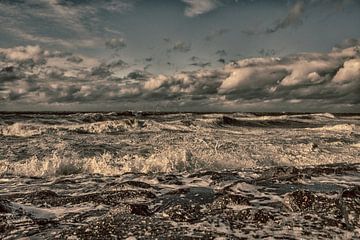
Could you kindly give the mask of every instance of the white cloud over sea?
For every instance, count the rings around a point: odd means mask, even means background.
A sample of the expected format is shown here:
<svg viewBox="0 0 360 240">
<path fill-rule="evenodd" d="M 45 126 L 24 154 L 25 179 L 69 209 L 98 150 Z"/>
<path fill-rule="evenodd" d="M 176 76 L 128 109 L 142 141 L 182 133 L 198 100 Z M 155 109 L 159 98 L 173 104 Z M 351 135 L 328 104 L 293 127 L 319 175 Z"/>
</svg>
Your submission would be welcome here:
<svg viewBox="0 0 360 240">
<path fill-rule="evenodd" d="M 302 108 L 316 106 L 317 109 L 346 106 L 354 110 L 360 103 L 360 47 L 356 42 L 355 46 L 338 47 L 327 53 L 307 53 L 295 54 L 282 57 L 263 57 L 242 59 L 228 63 L 223 67 L 185 71 L 179 71 L 173 74 L 155 74 L 142 70 L 133 70 L 121 77 L 117 73 L 119 69 L 123 70 L 129 68 L 128 64 L 120 58 L 109 61 L 102 61 L 81 55 L 77 55 L 69 52 L 53 51 L 30 45 L 11 48 L 0 48 L 0 97 L 2 104 L 1 109 L 11 105 L 38 104 L 43 106 L 60 105 L 64 107 L 85 103 L 95 105 L 104 104 L 113 109 L 129 104 L 134 108 L 141 109 L 148 105 L 162 103 L 164 110 L 192 109 L 193 106 L 202 106 L 202 110 L 209 110 L 213 107 L 224 110 L 239 110 L 257 106 L 261 109 L 274 108 L 280 106 L 295 109 L 301 102 Z"/>
</svg>

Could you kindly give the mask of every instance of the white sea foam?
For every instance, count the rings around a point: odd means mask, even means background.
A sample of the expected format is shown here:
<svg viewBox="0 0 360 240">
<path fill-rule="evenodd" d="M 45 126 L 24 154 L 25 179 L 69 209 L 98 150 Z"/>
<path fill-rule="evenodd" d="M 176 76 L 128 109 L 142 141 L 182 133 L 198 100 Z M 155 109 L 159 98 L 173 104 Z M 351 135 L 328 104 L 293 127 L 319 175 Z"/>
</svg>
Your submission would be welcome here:
<svg viewBox="0 0 360 240">
<path fill-rule="evenodd" d="M 72 131 L 78 133 L 91 133 L 95 134 L 110 133 L 114 133 L 146 128 L 156 130 L 157 125 L 150 121 L 143 121 L 128 119 L 123 120 L 113 120 L 103 121 L 91 123 L 69 124 L 60 125 L 51 125 L 28 123 L 23 123 L 19 122 L 9 125 L 0 125 L 0 135 L 6 136 L 29 137 L 42 134 L 50 131 L 54 132 L 65 131 Z"/>
<path fill-rule="evenodd" d="M 51 156 L 41 159 L 34 156 L 26 160 L 18 162 L 0 161 L 0 175 L 9 174 L 24 176 L 53 176 L 75 174 L 83 173 L 88 174 L 116 175 L 128 172 L 142 172 L 146 173 L 153 172 L 175 172 L 190 171 L 204 168 L 207 163 L 199 161 L 192 156 L 190 152 L 182 150 L 173 150 L 169 149 L 162 152 L 156 153 L 147 158 L 137 155 L 126 155 L 120 158 L 107 153 L 98 156 L 85 158 L 80 158 L 74 154 L 72 157 L 62 157 L 57 153 L 55 153 Z"/>
<path fill-rule="evenodd" d="M 213 170 L 247 168 L 280 165 L 298 166 L 359 161 L 357 152 L 359 127 L 355 119 L 333 119 L 331 114 L 323 114 L 291 116 L 286 115 L 257 117 L 250 114 L 213 114 L 201 115 L 177 114 L 144 118 L 118 118 L 113 114 L 90 115 L 88 124 L 83 121 L 81 115 L 69 116 L 63 121 L 59 118 L 51 117 L 15 119 L 13 124 L 8 125 L 4 123 L 0 125 L 0 137 L 3 141 L 0 151 L 0 174 L 12 174 L 30 176 L 51 176 L 82 173 L 97 173 L 107 175 L 115 175 L 130 171 L 141 172 L 192 172 L 203 169 Z M 8 141 L 9 135 L 18 137 Z M 314 120 L 314 116 L 320 119 Z"/>
<path fill-rule="evenodd" d="M 41 134 L 44 130 L 40 125 L 21 123 L 18 122 L 10 125 L 1 125 L 0 128 L 0 135 L 7 136 L 8 136 L 28 137 Z"/>
<path fill-rule="evenodd" d="M 104 121 L 86 124 L 80 124 L 68 126 L 67 129 L 70 130 L 81 133 L 93 133 L 97 134 L 102 133 L 115 133 L 133 129 L 140 128 L 145 126 L 145 122 L 134 120 L 117 120 L 113 121 L 109 120 L 111 121 Z"/>
<path fill-rule="evenodd" d="M 357 144 L 352 144 L 353 147 L 360 148 L 360 143 L 355 143 Z"/>
<path fill-rule="evenodd" d="M 339 132 L 350 133 L 354 131 L 356 127 L 355 124 L 338 124 L 334 125 L 328 125 L 321 127 L 317 128 L 313 128 L 312 130 L 325 131 Z"/>
</svg>

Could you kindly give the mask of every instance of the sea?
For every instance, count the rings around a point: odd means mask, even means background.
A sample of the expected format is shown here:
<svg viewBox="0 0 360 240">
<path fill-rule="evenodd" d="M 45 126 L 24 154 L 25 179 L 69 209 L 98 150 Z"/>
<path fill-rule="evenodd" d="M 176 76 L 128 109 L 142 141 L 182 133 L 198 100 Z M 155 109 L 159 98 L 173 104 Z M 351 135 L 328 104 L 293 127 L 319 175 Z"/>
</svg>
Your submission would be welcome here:
<svg viewBox="0 0 360 240">
<path fill-rule="evenodd" d="M 360 239 L 360 114 L 342 113 L 253 113 L 150 112 L 128 111 L 124 112 L 0 112 L 0 239 L 220 239 Z"/>
</svg>

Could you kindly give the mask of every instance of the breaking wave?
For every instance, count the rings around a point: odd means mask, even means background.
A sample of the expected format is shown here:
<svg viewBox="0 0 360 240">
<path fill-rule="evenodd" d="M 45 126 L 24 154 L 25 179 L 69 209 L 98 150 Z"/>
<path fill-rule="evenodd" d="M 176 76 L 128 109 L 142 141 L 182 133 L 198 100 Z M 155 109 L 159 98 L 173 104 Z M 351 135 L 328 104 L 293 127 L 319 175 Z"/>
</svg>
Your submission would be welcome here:
<svg viewBox="0 0 360 240">
<path fill-rule="evenodd" d="M 30 176 L 53 176 L 71 174 L 92 174 L 115 175 L 127 172 L 141 172 L 145 173 L 158 172 L 192 172 L 200 170 L 215 170 L 280 166 L 294 166 L 328 164 L 340 162 L 358 162 L 359 132 L 358 118 L 336 117 L 332 114 L 266 115 L 237 113 L 233 114 L 173 114 L 136 117 L 132 115 L 125 116 L 114 113 L 104 114 L 96 114 L 48 115 L 23 116 L 19 115 L 0 116 L 0 139 L 2 143 L 0 147 L 0 175 L 7 174 Z"/>
<path fill-rule="evenodd" d="M 74 131 L 78 133 L 92 133 L 96 134 L 103 133 L 114 133 L 143 128 L 147 127 L 147 126 L 152 123 L 148 122 L 134 119 L 127 119 L 123 120 L 111 120 L 105 121 L 86 124 L 73 125 L 66 128 L 68 130 Z"/>
<path fill-rule="evenodd" d="M 79 174 L 119 175 L 128 172 L 140 172 L 144 173 L 161 172 L 167 173 L 174 172 L 190 172 L 202 169 L 206 167 L 211 167 L 210 162 L 201 161 L 193 157 L 190 151 L 182 150 L 175 150 L 170 148 L 166 150 L 147 157 L 136 155 L 126 155 L 120 158 L 107 153 L 93 157 L 81 158 L 75 154 L 70 157 L 62 157 L 57 151 L 50 156 L 40 159 L 35 156 L 23 161 L 18 162 L 0 161 L 0 176 L 10 174 L 12 175 L 38 177 L 47 176 L 53 176 Z"/>
<path fill-rule="evenodd" d="M 29 137 L 48 133 L 51 134 L 56 134 L 62 132 L 72 132 L 80 134 L 112 134 L 121 132 L 132 131 L 158 131 L 162 130 L 177 131 L 185 131 L 189 130 L 184 122 L 176 121 L 165 123 L 158 122 L 151 120 L 125 119 L 120 120 L 109 120 L 97 122 L 89 123 L 72 124 L 60 125 L 49 125 L 41 124 L 43 125 L 28 123 L 19 123 L 19 122 L 9 125 L 0 125 L 0 135 L 6 136 L 25 137 Z"/>
<path fill-rule="evenodd" d="M 0 135 L 7 136 L 26 137 L 34 136 L 37 135 L 42 134 L 45 130 L 42 126 L 38 125 L 31 124 L 17 123 L 19 122 L 9 125 L 4 125 L 0 126 Z"/>
</svg>

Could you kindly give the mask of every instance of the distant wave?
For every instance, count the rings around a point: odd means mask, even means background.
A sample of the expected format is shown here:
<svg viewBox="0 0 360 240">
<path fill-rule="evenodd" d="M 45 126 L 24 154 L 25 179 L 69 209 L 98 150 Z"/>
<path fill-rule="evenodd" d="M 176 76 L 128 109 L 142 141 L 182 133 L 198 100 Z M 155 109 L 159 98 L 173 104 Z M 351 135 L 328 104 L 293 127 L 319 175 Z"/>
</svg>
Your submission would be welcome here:
<svg viewBox="0 0 360 240">
<path fill-rule="evenodd" d="M 327 124 L 325 119 L 332 119 L 333 115 L 329 114 L 321 114 L 299 115 L 290 116 L 286 115 L 278 116 L 256 116 L 249 114 L 235 114 L 236 117 L 219 114 L 210 114 L 204 115 L 199 118 L 194 118 L 189 115 L 180 114 L 167 115 L 161 119 L 151 118 L 144 119 L 134 118 L 124 118 L 120 119 L 113 114 L 86 114 L 83 116 L 79 114 L 69 119 L 60 120 L 58 119 L 40 119 L 36 121 L 32 118 L 30 121 L 18 122 L 11 124 L 5 124 L 4 122 L 0 124 L 0 135 L 6 136 L 29 137 L 49 133 L 47 134 L 59 133 L 63 131 L 68 131 L 83 134 L 111 134 L 129 131 L 192 131 L 198 128 L 237 127 L 258 128 L 317 128 L 320 130 L 339 131 L 343 130 L 350 131 L 356 126 L 347 124 Z"/>
<path fill-rule="evenodd" d="M 333 125 L 327 125 L 322 127 L 316 128 L 312 129 L 314 130 L 323 131 L 342 132 L 342 133 L 346 132 L 350 133 L 354 131 L 356 127 L 355 124 L 337 124 Z"/>
<path fill-rule="evenodd" d="M 239 119 L 226 116 L 223 116 L 223 117 L 217 120 L 217 124 L 221 126 L 231 126 L 242 127 L 263 128 L 301 128 L 314 127 L 319 126 L 314 123 L 305 122 L 297 120 L 287 119 L 269 119 L 265 120 L 259 119 L 251 120 L 243 119 Z"/>
<path fill-rule="evenodd" d="M 333 119 L 337 118 L 336 117 L 334 114 L 328 113 L 315 113 L 313 114 L 301 114 L 289 115 L 289 118 L 303 119 L 314 120 Z"/>
<path fill-rule="evenodd" d="M 26 123 L 16 123 L 8 125 L 0 125 L 0 135 L 7 136 L 25 137 L 29 137 L 39 135 L 46 133 L 58 133 L 62 131 L 68 131 L 78 133 L 100 134 L 105 133 L 111 133 L 122 132 L 137 129 L 141 129 L 151 125 L 151 121 L 145 121 L 134 119 L 125 119 L 123 120 L 112 120 L 96 122 L 91 123 L 69 124 L 58 124 L 54 125 Z"/>
</svg>

